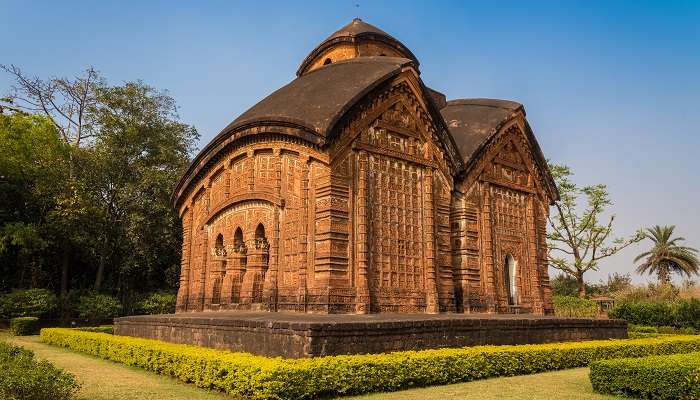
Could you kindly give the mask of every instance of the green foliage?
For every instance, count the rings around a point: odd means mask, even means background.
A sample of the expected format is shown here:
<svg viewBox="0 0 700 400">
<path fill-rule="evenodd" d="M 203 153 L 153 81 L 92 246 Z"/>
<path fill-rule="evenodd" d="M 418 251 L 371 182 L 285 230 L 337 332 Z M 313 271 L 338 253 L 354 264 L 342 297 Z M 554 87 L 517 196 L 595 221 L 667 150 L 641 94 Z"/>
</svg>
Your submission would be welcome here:
<svg viewBox="0 0 700 400">
<path fill-rule="evenodd" d="M 34 317 L 18 317 L 10 320 L 10 333 L 15 336 L 22 336 L 33 335 L 38 333 L 38 318 Z"/>
<path fill-rule="evenodd" d="M 573 296 L 554 296 L 553 299 L 554 307 L 556 316 L 564 317 L 593 318 L 597 317 L 598 313 L 598 308 L 596 302 L 589 300 Z"/>
<path fill-rule="evenodd" d="M 516 346 L 483 346 L 449 349 L 398 352 L 385 354 L 321 357 L 308 359 L 271 358 L 145 339 L 76 331 L 70 329 L 52 328 L 41 330 L 42 341 L 132 366 L 137 366 L 204 387 L 220 390 L 230 394 L 255 399 L 305 399 L 383 391 L 394 391 L 411 387 L 454 383 L 499 376 L 510 376 L 585 366 L 595 360 L 700 351 L 700 336 L 665 336 L 656 338 L 629 340 L 608 340 Z"/>
<path fill-rule="evenodd" d="M 553 295 L 558 296 L 578 296 L 578 285 L 577 280 L 575 277 L 562 273 L 558 273 L 550 281 L 550 283 Z M 599 287 L 589 282 L 584 282 L 586 295 L 594 295 L 600 293 Z"/>
<path fill-rule="evenodd" d="M 547 242 L 550 252 L 549 262 L 551 266 L 576 279 L 579 298 L 584 298 L 586 294 L 584 276 L 586 272 L 598 269 L 600 260 L 611 256 L 628 246 L 641 240 L 641 231 L 628 238 L 612 239 L 614 215 L 604 221 L 603 216 L 608 206 L 612 205 L 606 185 L 602 184 L 579 186 L 570 179 L 573 174 L 570 168 L 564 165 L 549 164 L 549 167 L 558 189 L 561 198 L 555 203 L 554 211 L 548 217 L 549 229 L 547 233 Z M 581 208 L 578 202 L 585 198 L 586 206 Z"/>
<path fill-rule="evenodd" d="M 646 334 L 678 334 L 689 335 L 700 334 L 700 330 L 688 327 L 684 328 L 679 328 L 671 326 L 652 326 L 644 325 L 628 324 L 628 332 L 632 332 Z"/>
<path fill-rule="evenodd" d="M 108 334 L 112 334 L 114 333 L 114 329 L 113 325 L 100 325 L 102 326 L 92 327 L 88 327 L 74 328 L 77 330 L 87 332 L 104 333 Z"/>
<path fill-rule="evenodd" d="M 119 301 L 115 298 L 111 296 L 94 292 L 80 297 L 77 305 L 76 310 L 80 318 L 92 320 L 100 320 L 112 318 L 118 315 L 121 311 L 122 307 Z"/>
<path fill-rule="evenodd" d="M 45 317 L 50 315 L 58 308 L 58 299 L 52 292 L 46 289 L 30 289 L 26 290 L 14 290 L 9 293 L 0 295 L 0 318 L 6 318 L 23 317 L 28 316 Z"/>
<path fill-rule="evenodd" d="M 67 163 L 69 151 L 68 147 L 63 144 L 55 127 L 49 119 L 44 117 L 16 113 L 0 115 L 0 205 L 0 274 L 4 278 L 0 282 L 0 291 L 5 291 L 11 288 L 31 285 L 35 287 L 40 286 L 45 280 L 46 269 L 42 267 L 49 264 L 52 241 L 58 240 L 50 211 L 59 208 L 59 201 L 67 189 L 68 177 Z"/>
<path fill-rule="evenodd" d="M 647 302 L 643 301 L 633 302 L 626 302 L 616 305 L 609 313 L 609 317 L 624 319 L 633 324 L 656 326 L 669 326 L 681 328 L 691 328 L 700 329 L 700 300 L 696 299 L 684 300 L 680 299 L 672 302 Z"/>
<path fill-rule="evenodd" d="M 161 314 L 174 313 L 176 304 L 176 295 L 165 292 L 155 292 L 147 296 L 139 305 L 139 311 L 144 314 Z"/>
<path fill-rule="evenodd" d="M 627 358 L 594 362 L 591 366 L 590 380 L 595 391 L 602 393 L 621 395 L 636 398 L 671 399 L 700 399 L 700 352 L 691 352 L 693 353 L 662 356 L 657 356 L 634 359 Z"/>
<path fill-rule="evenodd" d="M 170 194 L 193 154 L 198 135 L 194 128 L 179 121 L 175 101 L 167 94 L 138 81 L 111 86 L 92 69 L 74 79 L 43 79 L 25 75 L 15 66 L 1 66 L 15 81 L 9 111 L 0 115 L 0 212 L 0 292 L 15 288 L 51 287 L 63 297 L 70 291 L 92 289 L 118 295 L 129 310 L 144 293 L 177 288 L 181 246 L 181 227 L 177 214 L 170 204 Z M 30 113 L 39 111 L 41 116 L 22 113 L 18 109 Z"/>
<path fill-rule="evenodd" d="M 47 361 L 39 361 L 35 360 L 31 351 L 15 346 L 0 342 L 0 392 L 0 398 L 7 400 L 68 400 L 74 398 L 79 386 L 74 376 L 55 367 Z"/>
<path fill-rule="evenodd" d="M 650 274 L 657 274 L 660 284 L 669 284 L 672 272 L 687 276 L 689 279 L 693 274 L 697 275 L 700 268 L 700 260 L 698 260 L 698 250 L 679 244 L 686 239 L 679 237 L 672 238 L 675 226 L 659 226 L 657 225 L 652 228 L 647 228 L 644 234 L 644 238 L 651 240 L 653 244 L 652 249 L 642 253 L 635 258 L 634 263 L 644 260 L 638 267 L 637 270 L 640 274 L 647 272 Z"/>
</svg>

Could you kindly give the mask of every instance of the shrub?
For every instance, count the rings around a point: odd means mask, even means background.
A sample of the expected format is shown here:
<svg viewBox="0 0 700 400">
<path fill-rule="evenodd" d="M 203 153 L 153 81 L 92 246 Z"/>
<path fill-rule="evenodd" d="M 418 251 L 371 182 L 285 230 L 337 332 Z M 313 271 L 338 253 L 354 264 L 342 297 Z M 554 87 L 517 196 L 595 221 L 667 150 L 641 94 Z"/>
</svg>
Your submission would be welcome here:
<svg viewBox="0 0 700 400">
<path fill-rule="evenodd" d="M 10 324 L 10 334 L 17 336 L 22 336 L 33 335 L 38 333 L 38 318 L 34 317 L 19 317 L 11 319 Z"/>
<path fill-rule="evenodd" d="M 10 400 L 65 400 L 72 399 L 79 388 L 74 376 L 57 368 L 46 361 L 36 361 L 31 351 L 15 346 L 0 342 L 0 382 L 0 398 Z"/>
<path fill-rule="evenodd" d="M 0 296 L 0 316 L 3 318 L 26 317 L 46 317 L 56 310 L 58 306 L 58 301 L 56 295 L 49 290 L 45 289 L 28 289 L 26 290 L 15 290 Z"/>
<path fill-rule="evenodd" d="M 595 318 L 598 314 L 598 309 L 597 305 L 594 301 L 571 296 L 554 296 L 553 301 L 556 316 L 565 317 L 580 317 Z"/>
<path fill-rule="evenodd" d="M 114 329 L 113 325 L 100 325 L 102 326 L 92 327 L 87 327 L 75 328 L 76 330 L 88 332 L 105 333 L 109 334 L 113 334 L 114 333 Z"/>
<path fill-rule="evenodd" d="M 612 309 L 608 315 L 612 318 L 626 319 L 629 323 L 644 325 L 659 326 L 671 326 L 681 328 L 691 328 L 700 329 L 700 301 L 696 299 L 689 300 L 679 300 L 672 302 L 648 302 L 638 301 L 619 304 Z"/>
<path fill-rule="evenodd" d="M 622 395 L 637 398 L 672 399 L 700 399 L 700 351 L 687 354 L 681 354 L 666 356 L 657 356 L 634 359 L 627 358 L 595 362 L 591 364 L 590 379 L 594 390 L 601 393 Z"/>
<path fill-rule="evenodd" d="M 166 314 L 175 312 L 176 300 L 176 295 L 165 292 L 154 292 L 146 297 L 139 305 L 139 312 L 146 314 Z"/>
<path fill-rule="evenodd" d="M 83 318 L 93 320 L 100 320 L 112 318 L 120 314 L 122 307 L 120 303 L 116 298 L 108 295 L 93 292 L 88 294 L 84 295 L 79 298 L 76 310 L 80 318 Z"/>
<path fill-rule="evenodd" d="M 509 376 L 585 366 L 594 360 L 700 351 L 700 336 L 666 336 L 648 339 L 624 340 L 606 340 L 566 343 L 508 346 L 482 346 L 462 348 L 399 352 L 384 354 L 322 357 L 307 359 L 293 359 L 273 358 L 163 342 L 154 340 L 77 331 L 63 328 L 52 328 L 41 330 L 42 341 L 111 360 L 172 376 L 199 386 L 221 390 L 229 394 L 257 399 L 309 399 L 327 396 L 357 394 L 379 391 L 393 391 L 411 387 L 454 383 L 499 376 Z"/>
<path fill-rule="evenodd" d="M 651 283 L 646 286 L 632 286 L 615 293 L 615 299 L 617 303 L 636 302 L 668 302 L 677 300 L 680 292 L 678 288 L 672 285 L 666 284 L 662 285 Z"/>
</svg>

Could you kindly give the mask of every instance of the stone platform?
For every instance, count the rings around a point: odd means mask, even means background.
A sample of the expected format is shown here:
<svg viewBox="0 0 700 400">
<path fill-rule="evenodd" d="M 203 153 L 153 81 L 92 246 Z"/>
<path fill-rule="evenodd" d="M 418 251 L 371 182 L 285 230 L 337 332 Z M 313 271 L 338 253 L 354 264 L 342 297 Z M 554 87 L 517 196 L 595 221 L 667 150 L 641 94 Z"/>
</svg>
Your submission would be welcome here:
<svg viewBox="0 0 700 400">
<path fill-rule="evenodd" d="M 156 339 L 176 343 L 182 343 L 235 351 L 244 351 L 260 355 L 296 358 L 346 354 L 355 354 L 492 344 L 496 345 L 557 342 L 627 337 L 627 323 L 622 320 L 580 319 L 530 315 L 496 314 L 381 314 L 359 315 L 319 315 L 313 314 L 235 311 L 231 312 L 206 312 L 123 317 L 115 319 L 115 334 Z"/>
</svg>

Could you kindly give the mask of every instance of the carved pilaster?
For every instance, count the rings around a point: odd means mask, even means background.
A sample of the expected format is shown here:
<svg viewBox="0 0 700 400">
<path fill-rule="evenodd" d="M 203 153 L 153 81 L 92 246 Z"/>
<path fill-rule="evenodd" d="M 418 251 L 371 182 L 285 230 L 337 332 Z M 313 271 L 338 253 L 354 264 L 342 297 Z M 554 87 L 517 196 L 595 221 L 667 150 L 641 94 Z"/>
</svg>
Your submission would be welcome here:
<svg viewBox="0 0 700 400">
<path fill-rule="evenodd" d="M 357 232 L 356 236 L 357 268 L 356 282 L 357 290 L 356 307 L 355 311 L 359 314 L 365 314 L 370 312 L 371 308 L 370 299 L 370 292 L 368 275 L 369 261 L 369 224 L 370 212 L 368 196 L 368 157 L 366 151 L 359 151 L 357 154 L 357 176 L 356 221 Z"/>
<path fill-rule="evenodd" d="M 437 286 L 438 282 L 435 259 L 436 255 L 436 235 L 434 197 L 434 191 L 433 187 L 434 181 L 434 172 L 432 168 L 426 168 L 423 182 L 424 210 L 424 251 L 426 299 L 426 312 L 431 313 L 439 313 L 438 290 Z"/>
<path fill-rule="evenodd" d="M 247 172 L 246 179 L 247 189 L 251 192 L 255 190 L 255 169 L 256 169 L 254 153 L 250 150 L 247 154 L 247 158 L 245 161 L 249 167 Z"/>
<path fill-rule="evenodd" d="M 301 205 L 299 237 L 299 290 L 297 303 L 300 311 L 306 311 L 307 277 L 307 270 L 309 266 L 308 226 L 309 222 L 309 204 L 310 164 L 311 159 L 307 158 L 301 160 Z"/>
<path fill-rule="evenodd" d="M 182 312 L 187 311 L 187 307 L 190 288 L 191 249 L 192 247 L 192 231 L 193 217 L 192 206 L 189 205 L 182 217 L 183 233 L 183 237 L 181 261 L 180 283 L 177 296 L 176 308 L 176 312 Z"/>
<path fill-rule="evenodd" d="M 280 209 L 275 207 L 274 211 L 272 236 L 269 251 L 269 267 L 265 277 L 263 292 L 263 297 L 266 309 L 269 311 L 277 311 L 277 294 L 278 278 L 280 239 Z M 278 185 L 280 182 L 278 179 Z"/>
</svg>

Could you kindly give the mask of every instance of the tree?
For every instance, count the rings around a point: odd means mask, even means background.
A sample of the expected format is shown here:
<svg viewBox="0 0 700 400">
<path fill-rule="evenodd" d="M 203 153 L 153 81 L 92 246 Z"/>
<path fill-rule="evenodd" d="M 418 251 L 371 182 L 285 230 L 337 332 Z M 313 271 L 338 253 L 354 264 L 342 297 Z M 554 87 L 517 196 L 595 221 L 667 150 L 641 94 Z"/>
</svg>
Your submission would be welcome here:
<svg viewBox="0 0 700 400">
<path fill-rule="evenodd" d="M 80 234 L 76 238 L 68 232 L 82 232 L 84 211 L 78 190 L 80 185 L 79 178 L 75 174 L 75 159 L 81 148 L 88 144 L 99 133 L 99 129 L 93 124 L 93 115 L 98 107 L 97 98 L 97 91 L 107 84 L 95 69 L 91 67 L 85 70 L 84 74 L 73 79 L 55 77 L 47 79 L 27 75 L 16 65 L 0 65 L 0 68 L 13 77 L 15 82 L 8 97 L 0 99 L 5 105 L 1 107 L 25 113 L 43 115 L 54 125 L 64 143 L 69 146 L 68 159 L 68 189 L 59 209 L 55 215 L 60 216 L 56 220 L 55 232 L 63 234 L 61 250 L 61 294 L 64 298 L 68 292 L 69 266 L 74 249 L 81 247 Z"/>
<path fill-rule="evenodd" d="M 66 185 L 68 152 L 67 146 L 60 140 L 58 132 L 50 121 L 44 117 L 16 112 L 0 114 L 0 205 L 0 273 L 4 279 L 14 279 L 15 286 L 23 287 L 28 283 L 26 278 L 31 278 L 31 286 L 40 286 L 42 273 L 40 266 L 46 262 L 46 251 L 51 240 L 52 229 L 49 211 L 56 209 L 58 200 L 67 189 Z M 0 284 L 0 288 L 8 284 Z"/>
<path fill-rule="evenodd" d="M 40 79 L 26 76 L 18 67 L 1 67 L 16 79 L 9 98 L 0 98 L 0 203 L 11 207 L 0 207 L 0 291 L 34 284 L 49 287 L 59 281 L 64 300 L 72 297 L 68 291 L 94 289 L 118 295 L 123 302 L 139 300 L 146 291 L 176 289 L 181 246 L 180 221 L 170 202 L 171 192 L 191 159 L 198 136 L 195 129 L 179 120 L 175 101 L 165 92 L 158 91 L 141 82 L 129 82 L 115 86 L 110 85 L 91 68 L 82 75 L 72 79 Z"/>
<path fill-rule="evenodd" d="M 586 272 L 598 269 L 600 260 L 612 256 L 621 250 L 642 239 L 642 233 L 638 232 L 629 238 L 620 238 L 612 239 L 614 215 L 610 216 L 605 223 L 600 223 L 606 208 L 612 204 L 608 194 L 606 185 L 600 184 L 580 187 L 570 180 L 572 173 L 568 166 L 552 164 L 550 169 L 557 185 L 561 199 L 554 204 L 554 209 L 548 218 L 550 229 L 547 234 L 548 244 L 550 253 L 549 262 L 553 268 L 560 270 L 576 279 L 579 297 L 586 298 L 586 288 L 584 278 Z M 585 197 L 586 205 L 583 210 L 579 210 L 578 202 L 581 197 Z"/>
<path fill-rule="evenodd" d="M 92 109 L 97 106 L 96 91 L 106 83 L 96 70 L 91 67 L 85 70 L 84 74 L 73 79 L 55 77 L 46 80 L 24 74 L 19 67 L 12 65 L 0 65 L 0 68 L 12 76 L 16 83 L 12 88 L 10 95 L 3 101 L 14 106 L 10 109 L 20 110 L 28 113 L 45 115 L 56 127 L 65 143 L 78 148 L 88 139 L 96 136 L 96 129 L 92 122 Z"/>
<path fill-rule="evenodd" d="M 102 287 L 107 265 L 117 266 L 114 287 L 123 292 L 132 286 L 155 280 L 162 280 L 166 269 L 179 267 L 180 225 L 178 216 L 170 205 L 171 192 L 189 162 L 198 134 L 194 128 L 178 121 L 174 100 L 165 93 L 158 92 L 141 82 L 130 82 L 122 86 L 101 88 L 97 96 L 100 107 L 92 118 L 101 131 L 86 162 L 83 173 L 89 183 L 91 202 L 95 207 L 94 213 L 98 225 L 95 235 L 94 253 L 97 264 L 94 287 L 96 291 Z"/>
<path fill-rule="evenodd" d="M 672 273 L 677 273 L 681 275 L 686 275 L 689 279 L 693 274 L 697 275 L 699 270 L 698 250 L 678 243 L 686 240 L 682 237 L 672 237 L 675 226 L 661 226 L 657 225 L 651 228 L 647 228 L 643 234 L 645 238 L 653 241 L 653 247 L 648 251 L 642 253 L 635 258 L 634 262 L 644 261 L 637 267 L 637 271 L 641 274 L 647 273 L 652 274 L 657 274 L 660 284 L 669 284 Z"/>
</svg>

